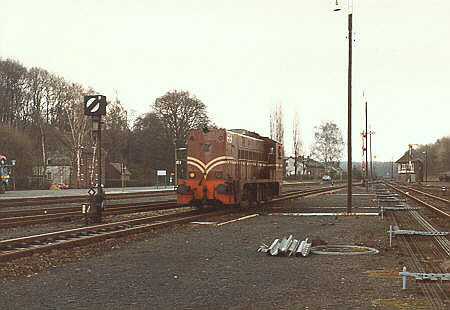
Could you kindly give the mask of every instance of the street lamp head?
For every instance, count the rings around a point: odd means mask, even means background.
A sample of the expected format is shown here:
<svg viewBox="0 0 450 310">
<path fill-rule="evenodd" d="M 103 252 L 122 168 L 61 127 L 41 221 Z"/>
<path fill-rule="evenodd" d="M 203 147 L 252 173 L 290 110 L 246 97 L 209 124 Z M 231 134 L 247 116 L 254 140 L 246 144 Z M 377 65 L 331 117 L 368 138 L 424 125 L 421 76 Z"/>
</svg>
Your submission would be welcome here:
<svg viewBox="0 0 450 310">
<path fill-rule="evenodd" d="M 340 11 L 341 9 L 338 3 L 338 0 L 336 0 L 336 2 L 335 6 L 334 11 Z"/>
</svg>

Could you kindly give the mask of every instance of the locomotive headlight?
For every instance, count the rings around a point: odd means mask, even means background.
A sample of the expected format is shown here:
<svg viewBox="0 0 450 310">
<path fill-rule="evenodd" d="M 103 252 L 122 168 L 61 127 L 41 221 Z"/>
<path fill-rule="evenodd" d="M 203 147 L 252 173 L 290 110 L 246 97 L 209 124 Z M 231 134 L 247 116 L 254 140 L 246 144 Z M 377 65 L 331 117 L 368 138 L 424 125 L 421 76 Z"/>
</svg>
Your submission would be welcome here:
<svg viewBox="0 0 450 310">
<path fill-rule="evenodd" d="M 195 172 L 190 172 L 189 174 L 189 178 L 194 179 L 196 176 Z"/>
<path fill-rule="evenodd" d="M 224 184 L 220 184 L 216 186 L 216 191 L 220 194 L 225 194 L 227 192 L 227 188 Z"/>
</svg>

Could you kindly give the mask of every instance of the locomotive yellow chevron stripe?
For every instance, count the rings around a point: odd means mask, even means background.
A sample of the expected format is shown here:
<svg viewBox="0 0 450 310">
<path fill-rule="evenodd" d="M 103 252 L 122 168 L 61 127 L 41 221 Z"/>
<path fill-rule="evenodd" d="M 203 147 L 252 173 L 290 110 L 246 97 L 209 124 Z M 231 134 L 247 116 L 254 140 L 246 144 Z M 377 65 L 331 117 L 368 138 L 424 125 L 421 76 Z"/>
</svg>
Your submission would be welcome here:
<svg viewBox="0 0 450 310">
<path fill-rule="evenodd" d="M 204 178 L 206 178 L 207 174 L 215 167 L 220 165 L 225 164 L 229 161 L 227 160 L 231 160 L 235 159 L 231 156 L 221 156 L 214 159 L 213 159 L 206 164 L 197 158 L 188 156 L 187 159 L 187 164 L 189 164 L 196 167 L 204 174 Z"/>
<path fill-rule="evenodd" d="M 196 158 L 188 156 L 187 159 L 187 163 L 195 166 L 201 170 L 203 173 L 206 165 L 200 160 Z"/>
<path fill-rule="evenodd" d="M 198 164 L 197 162 L 189 160 L 187 160 L 187 164 L 190 165 L 197 167 L 201 172 L 201 173 L 205 173 L 205 170 L 203 166 Z"/>
<path fill-rule="evenodd" d="M 206 176 L 214 167 L 228 163 L 228 160 L 219 160 L 221 161 L 217 161 L 211 165 L 209 167 L 206 172 Z"/>
</svg>

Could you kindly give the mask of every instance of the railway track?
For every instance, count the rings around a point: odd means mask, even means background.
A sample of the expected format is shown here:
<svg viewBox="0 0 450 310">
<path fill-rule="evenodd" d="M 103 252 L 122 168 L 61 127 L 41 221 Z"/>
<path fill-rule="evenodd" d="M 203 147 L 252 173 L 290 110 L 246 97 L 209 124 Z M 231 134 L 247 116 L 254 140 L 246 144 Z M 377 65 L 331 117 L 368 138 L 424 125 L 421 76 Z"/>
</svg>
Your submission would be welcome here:
<svg viewBox="0 0 450 310">
<path fill-rule="evenodd" d="M 83 217 L 80 206 L 75 207 L 46 208 L 40 209 L 28 210 L 6 211 L 0 212 L 0 228 L 5 228 L 25 225 L 46 223 L 56 221 L 62 221 L 74 218 L 79 218 Z M 119 204 L 106 207 L 103 213 L 105 215 L 112 215 L 133 213 L 175 208 L 179 207 L 175 201 L 157 201 L 155 202 L 144 202 Z"/>
<path fill-rule="evenodd" d="M 440 207 L 438 210 L 434 209 L 433 206 L 426 206 L 429 208 L 446 217 L 450 217 L 450 200 L 446 198 L 438 196 L 422 190 L 419 190 L 411 186 L 402 185 L 397 183 L 396 186 L 407 190 L 410 192 L 412 191 L 416 196 L 412 195 L 408 195 L 408 197 L 422 204 L 426 205 L 426 200 L 432 199 L 431 201 L 437 202 Z M 406 191 L 405 194 L 406 196 Z"/>
<path fill-rule="evenodd" d="M 28 206 L 45 205 L 67 203 L 76 203 L 85 202 L 87 199 L 87 195 L 73 195 L 75 196 L 55 197 L 39 197 L 31 198 L 9 199 L 4 199 L 0 200 L 0 208 L 10 207 L 17 206 Z M 175 191 L 171 191 L 155 192 L 149 192 L 127 193 L 113 193 L 107 194 L 106 200 L 130 199 L 135 198 L 140 198 L 153 197 L 175 195 Z"/>
<path fill-rule="evenodd" d="M 112 223 L 84 227 L 35 235 L 4 240 L 0 241 L 0 261 L 5 261 L 39 252 L 48 251 L 52 249 L 72 247 L 90 242 L 119 237 L 127 234 L 143 232 L 151 229 L 198 220 L 207 217 L 229 214 L 233 212 L 251 212 L 258 210 L 259 206 L 246 209 L 231 208 L 224 210 L 203 210 L 180 212 L 167 215 L 145 217 Z M 286 193 L 285 192 L 284 196 L 262 204 L 268 204 L 317 194 L 326 192 L 339 190 L 346 186 L 327 186 L 329 187 Z M 173 201 L 171 207 L 176 208 L 176 204 Z M 156 204 L 150 207 L 158 208 Z"/>
<path fill-rule="evenodd" d="M 418 236 L 399 236 L 402 247 L 407 253 L 410 258 L 411 264 L 410 268 L 419 273 L 446 273 L 435 261 L 440 260 L 445 260 L 449 255 L 442 252 L 442 248 L 431 245 L 424 237 Z M 424 295 L 427 299 L 432 309 L 446 309 L 449 304 L 450 283 L 447 280 L 442 282 L 434 281 L 432 283 L 422 282 L 419 285 Z M 423 218 L 415 211 L 410 212 L 414 214 L 410 218 L 403 216 L 401 217 L 396 214 L 392 215 L 394 224 L 405 226 L 410 225 L 414 225 L 417 220 L 422 222 Z M 424 226 L 428 226 L 429 222 Z M 448 239 L 447 242 L 448 247 Z"/>
<path fill-rule="evenodd" d="M 46 223 L 56 221 L 65 221 L 74 218 L 79 218 L 83 217 L 80 206 L 68 207 L 56 207 L 50 208 L 46 206 L 40 209 L 24 210 L 0 211 L 0 228 L 15 227 L 25 225 Z M 143 212 L 155 210 L 161 210 L 175 208 L 179 207 L 175 201 L 170 201 L 145 202 L 129 203 L 113 205 L 107 205 L 103 214 L 106 215 L 112 215 L 132 213 Z M 319 193 L 328 190 L 330 186 L 320 188 L 303 190 L 294 190 L 282 193 L 279 197 L 274 200 L 281 201 L 298 197 L 312 193 Z M 336 189 L 341 187 L 335 187 Z"/>
<path fill-rule="evenodd" d="M 420 206 L 424 206 L 425 210 L 416 211 L 414 210 L 399 213 L 393 212 L 390 216 L 393 224 L 402 229 L 431 232 L 446 231 L 450 230 L 448 215 L 443 209 L 442 203 L 447 203 L 442 198 L 414 189 L 410 187 L 392 183 L 388 183 L 387 185 L 398 193 L 410 199 Z M 425 273 L 446 273 L 447 271 L 443 269 L 442 264 L 448 260 L 450 256 L 450 242 L 447 236 L 401 235 L 397 237 L 406 251 L 411 260 L 411 266 L 414 272 Z M 446 309 L 450 304 L 450 285 L 449 281 L 433 281 L 433 283 L 421 282 L 420 287 L 433 309 Z M 439 204 L 439 206 L 433 205 L 434 204 Z"/>
<path fill-rule="evenodd" d="M 275 198 L 268 202 L 269 203 L 278 202 L 302 197 L 306 197 L 311 195 L 316 194 L 332 191 L 339 190 L 343 189 L 347 187 L 347 185 L 342 185 L 338 186 L 329 186 L 312 189 L 302 190 L 296 190 L 282 193 L 279 197 Z"/>
<path fill-rule="evenodd" d="M 426 215 L 434 222 L 435 222 L 444 228 L 449 229 L 448 225 L 450 222 L 450 202 L 449 200 L 414 188 L 410 186 L 407 186 L 395 183 L 388 183 L 386 184 L 402 195 L 414 201 L 420 205 L 426 207 L 426 209 L 431 211 L 433 213 Z"/>
<path fill-rule="evenodd" d="M 87 198 L 87 195 L 72 195 L 74 196 L 54 197 L 44 197 L 26 198 L 4 199 L 0 200 L 0 208 L 13 207 L 47 205 L 53 204 L 74 203 L 78 203 L 85 202 Z M 107 194 L 106 200 L 133 199 L 131 198 L 144 198 L 148 197 L 169 196 L 174 195 L 177 193 L 171 189 L 166 191 L 154 192 L 121 193 L 111 193 Z M 301 183 L 297 184 L 297 183 L 286 184 L 286 186 L 303 186 L 320 185 L 320 182 L 310 182 L 305 184 Z"/>
<path fill-rule="evenodd" d="M 408 221 L 410 218 L 415 219 L 416 227 L 418 223 L 420 228 L 430 232 L 444 231 L 450 231 L 450 214 L 446 212 L 448 207 L 448 200 L 423 192 L 414 189 L 410 187 L 397 184 L 387 184 L 393 189 L 399 193 L 413 200 L 413 201 L 421 206 L 425 206 L 426 208 L 434 213 L 434 217 L 425 212 L 411 211 L 408 212 L 409 216 Z M 450 242 L 446 236 L 434 236 L 435 241 L 446 255 L 448 257 L 450 257 Z M 413 190 L 414 194 L 418 195 L 422 195 L 421 199 L 402 190 L 398 186 L 408 190 Z M 434 204 L 439 203 L 439 206 L 433 205 L 429 201 L 427 202 L 423 201 L 423 197 L 435 200 Z M 407 224 L 411 226 L 411 223 Z"/>
<path fill-rule="evenodd" d="M 151 229 L 163 227 L 171 225 L 184 223 L 208 217 L 230 213 L 230 209 L 210 212 L 198 211 L 192 211 L 160 216 L 145 217 L 136 219 L 73 229 L 46 233 L 42 234 L 0 241 L 0 261 L 5 261 L 28 255 L 53 249 L 65 248 L 77 246 L 90 242 L 103 240 L 109 238 L 116 238 L 124 235 L 140 233 Z"/>
</svg>

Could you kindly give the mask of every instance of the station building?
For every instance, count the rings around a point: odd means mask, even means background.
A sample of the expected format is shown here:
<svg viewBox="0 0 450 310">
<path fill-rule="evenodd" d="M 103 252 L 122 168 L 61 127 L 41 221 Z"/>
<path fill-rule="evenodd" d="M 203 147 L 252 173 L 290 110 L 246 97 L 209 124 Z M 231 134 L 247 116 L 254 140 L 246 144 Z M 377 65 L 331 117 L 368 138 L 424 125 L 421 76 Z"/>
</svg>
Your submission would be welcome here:
<svg viewBox="0 0 450 310">
<path fill-rule="evenodd" d="M 422 182 L 424 178 L 424 169 L 425 155 L 422 153 L 412 149 L 406 151 L 403 156 L 396 161 L 397 167 L 398 177 L 400 181 L 405 182 L 413 183 L 414 182 Z"/>
</svg>

